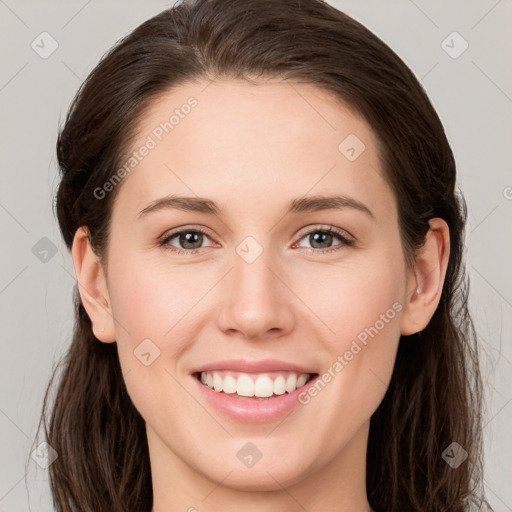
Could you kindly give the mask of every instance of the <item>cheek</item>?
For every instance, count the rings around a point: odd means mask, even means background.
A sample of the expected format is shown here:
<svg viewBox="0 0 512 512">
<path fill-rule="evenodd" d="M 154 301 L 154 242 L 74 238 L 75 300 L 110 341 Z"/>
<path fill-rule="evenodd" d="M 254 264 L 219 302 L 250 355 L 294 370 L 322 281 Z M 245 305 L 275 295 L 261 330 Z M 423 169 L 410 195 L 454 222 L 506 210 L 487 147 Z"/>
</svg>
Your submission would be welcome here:
<svg viewBox="0 0 512 512">
<path fill-rule="evenodd" d="M 171 274 L 168 270 L 149 264 L 142 259 L 120 260 L 121 264 L 110 272 L 111 283 L 109 289 L 112 310 L 115 320 L 116 341 L 120 363 L 128 392 L 135 406 L 145 419 L 150 422 L 161 415 L 168 423 L 176 421 L 172 411 L 179 410 L 184 405 L 179 401 L 184 398 L 180 386 L 173 377 L 175 373 L 173 362 L 178 361 L 186 343 L 184 333 L 180 328 L 187 323 L 181 320 L 187 313 L 194 295 L 194 290 L 187 287 L 177 277 L 178 273 Z M 174 406 L 170 409 L 162 407 L 161 399 Z"/>
<path fill-rule="evenodd" d="M 146 398 L 137 395 L 145 389 L 151 389 L 151 381 L 157 373 L 164 375 L 165 363 L 176 358 L 179 347 L 169 341 L 174 338 L 168 334 L 173 327 L 185 313 L 187 291 L 176 291 L 180 286 L 162 274 L 161 270 L 138 259 L 118 258 L 113 260 L 119 262 L 109 273 L 109 291 L 115 324 L 116 340 L 120 362 L 124 375 L 130 376 L 126 381 L 129 392 L 136 403 L 147 402 Z"/>
<path fill-rule="evenodd" d="M 109 272 L 109 291 L 115 322 L 116 338 L 120 363 L 124 374 L 130 376 L 126 380 L 129 393 L 137 406 L 151 411 L 146 393 L 152 389 L 153 401 L 159 396 L 159 389 L 167 389 L 175 402 L 182 394 L 178 385 L 170 375 L 177 375 L 178 365 L 183 355 L 190 347 L 200 323 L 196 321 L 201 309 L 201 299 L 216 280 L 213 270 L 205 268 L 200 272 L 192 265 L 171 265 L 163 258 L 156 261 L 139 256 L 121 258 L 119 254 L 128 254 L 129 251 L 118 251 L 118 255 L 112 252 L 112 261 L 120 262 Z"/>
<path fill-rule="evenodd" d="M 316 273 L 315 282 L 318 286 L 309 287 L 308 305 L 328 327 L 330 332 L 322 328 L 318 331 L 327 332 L 322 338 L 327 355 L 323 381 L 334 383 L 328 387 L 339 397 L 343 397 L 343 406 L 336 397 L 333 403 L 339 403 L 340 408 L 349 407 L 352 411 L 359 410 L 362 416 L 371 414 L 382 398 L 391 377 L 400 335 L 400 320 L 404 297 L 405 278 L 403 261 L 399 252 L 395 253 L 382 251 L 379 258 L 374 258 L 363 265 L 360 261 L 352 266 L 325 269 Z M 306 286 L 302 293 L 306 294 Z"/>
<path fill-rule="evenodd" d="M 309 441 L 317 452 L 323 450 L 323 439 L 331 439 L 331 453 L 339 451 L 371 417 L 383 399 L 392 375 L 400 334 L 401 297 L 399 292 L 401 280 L 400 273 L 390 268 L 388 272 L 370 271 L 364 276 L 356 272 L 346 274 L 343 283 L 337 283 L 342 289 L 335 294 L 324 310 L 326 322 L 335 333 L 324 336 L 325 364 L 316 384 L 301 396 L 301 402 L 312 412 L 307 416 L 314 419 L 314 424 L 322 426 L 321 436 L 312 436 Z"/>
<path fill-rule="evenodd" d="M 392 249 L 373 252 L 361 257 L 347 258 L 346 262 L 334 265 L 317 265 L 314 271 L 305 267 L 289 277 L 294 284 L 294 290 L 306 305 L 324 325 L 325 329 L 319 330 L 322 338 L 329 341 L 332 353 L 343 348 L 346 344 L 361 334 L 360 338 L 364 342 L 365 332 L 377 324 L 378 331 L 398 331 L 398 320 L 404 297 L 405 281 L 404 265 L 399 251 Z"/>
<path fill-rule="evenodd" d="M 134 342 L 141 338 L 147 337 L 162 340 L 165 336 L 188 312 L 205 292 L 204 280 L 193 271 L 175 266 L 166 265 L 164 260 L 156 261 L 149 261 L 142 257 L 129 259 L 118 258 L 120 264 L 115 266 L 110 274 L 109 290 L 113 312 L 118 324 L 115 328 L 121 342 L 131 337 Z"/>
</svg>

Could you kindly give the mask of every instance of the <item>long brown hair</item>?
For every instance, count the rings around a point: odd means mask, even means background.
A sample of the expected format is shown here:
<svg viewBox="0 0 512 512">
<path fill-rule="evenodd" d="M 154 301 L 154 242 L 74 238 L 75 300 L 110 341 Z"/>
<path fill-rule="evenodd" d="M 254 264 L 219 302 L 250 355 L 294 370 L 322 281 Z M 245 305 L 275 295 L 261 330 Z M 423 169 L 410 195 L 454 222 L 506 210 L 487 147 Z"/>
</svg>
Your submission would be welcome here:
<svg viewBox="0 0 512 512">
<path fill-rule="evenodd" d="M 94 193 L 118 171 L 135 137 L 138 122 L 155 99 L 186 82 L 218 78 L 256 80 L 260 77 L 275 77 L 309 83 L 330 91 L 360 114 L 372 128 L 379 142 L 382 168 L 398 200 L 399 225 L 406 261 L 413 264 L 415 252 L 424 242 L 429 219 L 439 216 L 449 224 L 451 252 L 440 304 L 423 333 L 401 337 L 392 380 L 383 401 L 371 418 L 367 457 L 367 495 L 375 512 L 421 511 L 426 512 L 479 510 L 489 506 L 482 496 L 481 389 L 476 334 L 468 309 L 468 280 L 463 265 L 464 231 L 467 211 L 463 196 L 456 188 L 456 164 L 440 120 L 418 80 L 400 58 L 374 34 L 353 19 L 321 0 L 187 0 L 144 22 L 120 41 L 104 56 L 79 89 L 57 138 L 57 155 L 62 177 L 56 197 L 56 213 L 65 243 L 71 248 L 74 234 L 81 225 L 87 227 L 94 250 L 103 258 L 108 242 L 112 206 L 121 184 L 99 201 Z M 52 375 L 44 400 L 41 417 L 47 441 L 60 455 L 49 469 L 52 494 L 57 511 L 118 512 L 151 510 L 153 497 L 145 423 L 128 396 L 119 362 L 116 344 L 100 343 L 93 334 L 90 321 L 75 287 L 76 324 L 70 348 Z M 467 459 L 456 469 L 447 464 L 441 454 L 454 441 L 468 453 Z M 51 404 L 49 392 L 57 376 L 58 386 Z"/>
</svg>

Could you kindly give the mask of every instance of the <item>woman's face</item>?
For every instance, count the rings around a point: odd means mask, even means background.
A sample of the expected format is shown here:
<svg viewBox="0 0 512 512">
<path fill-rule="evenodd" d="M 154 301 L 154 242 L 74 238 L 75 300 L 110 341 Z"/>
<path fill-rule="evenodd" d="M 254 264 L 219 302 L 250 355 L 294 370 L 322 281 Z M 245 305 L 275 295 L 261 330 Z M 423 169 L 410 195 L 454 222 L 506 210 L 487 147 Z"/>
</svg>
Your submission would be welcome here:
<svg viewBox="0 0 512 512">
<path fill-rule="evenodd" d="M 394 194 L 384 178 L 377 151 L 377 140 L 367 124 L 326 92 L 311 85 L 274 81 L 257 85 L 239 81 L 187 84 L 159 99 L 141 121 L 139 133 L 114 206 L 107 261 L 109 305 L 115 319 L 115 336 L 128 393 L 146 422 L 153 467 L 178 467 L 240 489 L 275 489 L 280 484 L 297 482 L 350 456 L 363 465 L 370 417 L 381 401 L 390 380 L 401 329 L 402 305 L 411 290 L 402 250 Z M 294 392 L 294 376 L 304 373 L 319 375 Z M 275 393 L 263 401 L 220 390 L 251 394 L 251 385 L 261 394 Z M 202 384 L 195 371 L 209 369 Z M 337 196 L 345 199 L 320 202 L 315 199 Z M 173 203 L 165 200 L 170 198 L 190 198 Z"/>
</svg>

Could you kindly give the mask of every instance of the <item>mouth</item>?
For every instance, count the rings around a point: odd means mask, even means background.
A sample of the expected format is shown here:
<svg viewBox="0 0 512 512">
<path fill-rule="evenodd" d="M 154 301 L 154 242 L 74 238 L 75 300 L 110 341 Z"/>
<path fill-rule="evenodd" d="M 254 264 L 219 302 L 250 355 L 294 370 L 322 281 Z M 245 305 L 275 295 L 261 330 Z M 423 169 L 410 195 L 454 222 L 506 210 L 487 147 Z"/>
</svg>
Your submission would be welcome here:
<svg viewBox="0 0 512 512">
<path fill-rule="evenodd" d="M 250 373 L 227 370 L 210 370 L 208 371 L 199 371 L 192 374 L 195 379 L 199 381 L 202 386 L 207 387 L 219 394 L 227 395 L 240 400 L 258 401 L 275 399 L 287 394 L 291 394 L 305 386 L 319 375 L 318 373 L 301 373 L 290 371 L 277 371 L 257 373 Z"/>
</svg>

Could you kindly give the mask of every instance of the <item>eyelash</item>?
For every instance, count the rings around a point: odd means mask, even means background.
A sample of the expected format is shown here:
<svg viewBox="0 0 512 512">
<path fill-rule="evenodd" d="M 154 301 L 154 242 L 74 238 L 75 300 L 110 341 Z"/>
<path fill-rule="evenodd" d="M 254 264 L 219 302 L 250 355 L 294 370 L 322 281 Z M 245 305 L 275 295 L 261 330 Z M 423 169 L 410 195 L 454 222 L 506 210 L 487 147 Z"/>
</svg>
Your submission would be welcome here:
<svg viewBox="0 0 512 512">
<path fill-rule="evenodd" d="M 317 226 L 302 235 L 299 239 L 299 241 L 307 236 L 318 232 L 331 235 L 335 235 L 342 243 L 327 249 L 306 248 L 308 253 L 324 254 L 336 251 L 346 246 L 350 247 L 354 245 L 354 240 L 345 236 L 345 232 L 331 226 L 327 228 L 319 226 Z M 205 248 L 204 247 L 195 249 L 181 249 L 170 245 L 168 242 L 175 237 L 184 233 L 200 233 L 205 235 L 210 238 L 209 234 L 203 229 L 199 227 L 179 230 L 165 235 L 158 240 L 158 245 L 166 250 L 169 250 L 177 254 L 182 254 L 193 255 Z"/>
</svg>

